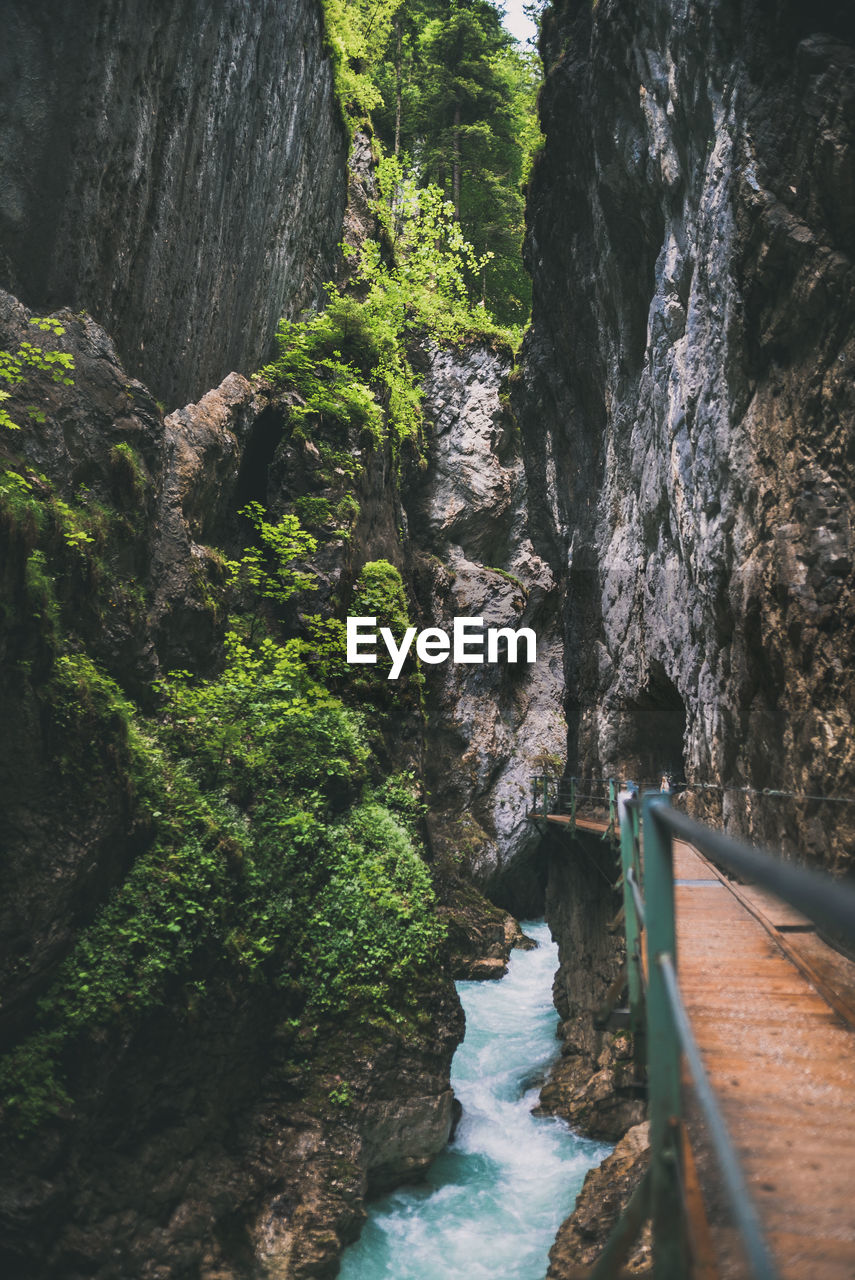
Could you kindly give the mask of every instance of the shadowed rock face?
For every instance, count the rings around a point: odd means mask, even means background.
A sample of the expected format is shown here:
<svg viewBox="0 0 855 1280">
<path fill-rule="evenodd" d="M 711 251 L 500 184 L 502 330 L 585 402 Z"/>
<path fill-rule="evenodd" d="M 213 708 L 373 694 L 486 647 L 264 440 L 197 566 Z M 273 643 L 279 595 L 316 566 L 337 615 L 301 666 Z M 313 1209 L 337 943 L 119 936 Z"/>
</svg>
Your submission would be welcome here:
<svg viewBox="0 0 855 1280">
<path fill-rule="evenodd" d="M 604 0 L 554 5 L 545 19 L 543 46 L 548 75 L 541 102 L 547 144 L 530 186 L 527 255 L 534 277 L 534 325 L 525 349 L 525 382 L 514 400 L 525 440 L 534 544 L 565 581 L 571 771 L 614 771 L 649 779 L 666 767 L 699 781 L 832 794 L 855 793 L 851 674 L 855 652 L 851 517 L 855 398 L 855 15 L 842 4 L 750 3 Z M 840 868 L 847 864 L 855 811 L 726 792 L 722 809 L 728 826 Z"/>
<path fill-rule="evenodd" d="M 10 0 L 3 9 L 4 38 L 0 50 L 0 282 L 37 310 L 83 306 L 110 331 L 127 368 L 171 407 L 197 396 L 235 369 L 248 372 L 263 359 L 279 318 L 316 301 L 333 272 L 346 195 L 346 139 L 334 98 L 330 65 L 323 52 L 319 7 L 314 0 L 245 4 L 237 0 L 156 0 L 141 7 L 116 0 L 34 4 Z"/>
<path fill-rule="evenodd" d="M 139 1022 L 82 1037 L 67 1064 L 75 1104 L 21 1141 L 7 1141 L 0 1173 L 0 1273 L 14 1280 L 114 1280 L 126 1276 L 287 1276 L 296 1280 L 335 1275 L 340 1249 L 359 1232 L 366 1192 L 416 1177 L 446 1143 L 456 1114 L 448 1077 L 452 1054 L 463 1033 L 463 1014 L 446 971 L 418 994 L 419 1022 L 381 1032 L 356 1018 L 323 1037 L 302 1029 L 288 987 L 246 980 L 221 957 L 211 958 L 205 979 L 210 998 L 190 1013 L 180 981 Z M 55 585 L 69 650 L 84 650 L 129 691 L 143 699 L 160 665 L 209 668 L 220 649 L 225 620 L 211 596 L 222 567 L 208 540 L 227 540 L 246 485 L 268 479 L 242 467 L 253 443 L 271 460 L 271 420 L 280 434 L 294 397 L 233 373 L 195 404 L 163 418 L 146 387 L 126 375 L 109 336 L 89 318 L 63 311 L 64 333 L 49 344 L 75 357 L 72 386 L 34 375 L 8 403 L 22 425 L 10 444 L 31 473 L 33 493 L 114 509 L 98 572 L 70 546 Z M 59 662 L 26 585 L 33 531 L 4 504 L 0 532 L 0 966 L 0 1050 L 7 1052 L 32 1031 L 36 1007 L 77 938 L 153 840 L 153 827 L 141 808 L 126 739 L 117 716 L 68 714 L 50 685 Z M 377 474 L 366 477 L 366 509 L 385 540 L 397 491 L 378 451 Z M 0 348 L 14 350 L 32 334 L 27 309 L 0 290 Z M 498 912 L 487 944 L 496 969 L 514 940 Z M 132 447 L 138 465 L 133 487 L 116 463 Z M 327 563 L 330 574 L 342 572 L 342 541 Z M 350 1091 L 346 1108 L 334 1102 L 343 1081 Z M 38 421 L 25 412 L 30 398 L 43 410 Z"/>
<path fill-rule="evenodd" d="M 649 1164 L 649 1126 L 646 1122 L 632 1126 L 601 1165 L 589 1171 L 571 1217 L 562 1225 L 550 1254 L 550 1265 L 546 1280 L 567 1280 L 578 1275 L 582 1267 L 591 1268 L 598 1259 L 630 1196 L 640 1182 Z M 625 1266 L 624 1274 L 651 1276 L 651 1237 L 649 1224 L 645 1224 Z"/>
</svg>

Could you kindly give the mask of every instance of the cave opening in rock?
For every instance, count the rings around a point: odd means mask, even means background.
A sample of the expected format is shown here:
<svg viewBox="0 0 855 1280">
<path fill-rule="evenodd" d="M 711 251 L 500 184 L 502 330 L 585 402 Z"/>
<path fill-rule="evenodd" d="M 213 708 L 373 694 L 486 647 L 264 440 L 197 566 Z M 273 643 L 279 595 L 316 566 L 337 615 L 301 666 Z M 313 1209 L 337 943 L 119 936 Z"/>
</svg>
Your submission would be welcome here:
<svg viewBox="0 0 855 1280">
<path fill-rule="evenodd" d="M 236 506 L 238 511 L 249 502 L 256 501 L 267 507 L 268 501 L 268 481 L 269 469 L 284 432 L 284 417 L 280 410 L 269 406 L 261 412 L 251 427 L 241 463 L 235 490 Z"/>
<path fill-rule="evenodd" d="M 667 774 L 675 781 L 685 777 L 684 746 L 686 722 L 685 706 L 678 691 L 660 663 L 653 661 L 650 665 L 647 684 L 628 707 L 628 731 L 625 755 L 628 775 L 633 776 L 643 786 L 657 784 L 663 774 Z"/>
<path fill-rule="evenodd" d="M 544 914 L 548 867 L 546 842 L 542 840 L 525 856 L 515 859 L 512 865 L 497 869 L 484 887 L 487 896 L 494 904 L 518 918 L 539 918 Z"/>
</svg>

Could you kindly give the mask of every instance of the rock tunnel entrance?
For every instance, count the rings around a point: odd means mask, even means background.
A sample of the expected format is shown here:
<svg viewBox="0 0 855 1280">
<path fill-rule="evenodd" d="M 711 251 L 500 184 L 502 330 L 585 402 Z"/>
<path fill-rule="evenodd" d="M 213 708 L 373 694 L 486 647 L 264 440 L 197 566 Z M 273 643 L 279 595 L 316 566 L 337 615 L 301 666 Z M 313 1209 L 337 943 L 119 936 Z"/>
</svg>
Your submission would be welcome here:
<svg viewBox="0 0 855 1280">
<path fill-rule="evenodd" d="M 279 409 L 268 407 L 263 410 L 252 425 L 243 455 L 235 489 L 236 509 L 239 510 L 249 502 L 256 501 L 267 507 L 268 503 L 268 482 L 269 470 L 284 430 L 284 417 Z"/>
<path fill-rule="evenodd" d="M 538 918 L 544 914 L 548 872 L 548 845 L 546 839 L 540 839 L 526 854 L 516 859 L 508 866 L 498 869 L 483 887 L 486 895 L 494 904 L 519 919 L 529 919 Z"/>
<path fill-rule="evenodd" d="M 655 785 L 664 773 L 675 780 L 684 778 L 684 743 L 686 723 L 686 714 L 683 700 L 661 664 L 653 662 L 650 667 L 648 682 L 628 708 L 628 729 L 625 753 L 628 775 L 634 776 L 641 785 Z"/>
</svg>

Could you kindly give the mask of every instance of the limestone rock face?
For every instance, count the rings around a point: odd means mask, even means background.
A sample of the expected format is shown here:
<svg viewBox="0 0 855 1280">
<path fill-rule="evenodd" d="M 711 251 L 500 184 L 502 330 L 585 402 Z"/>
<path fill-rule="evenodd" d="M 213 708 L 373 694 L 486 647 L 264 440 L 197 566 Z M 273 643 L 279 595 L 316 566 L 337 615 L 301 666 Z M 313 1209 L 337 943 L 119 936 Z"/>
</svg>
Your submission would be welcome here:
<svg viewBox="0 0 855 1280">
<path fill-rule="evenodd" d="M 347 140 L 334 95 L 331 66 L 324 52 L 320 7 L 314 0 L 245 4 L 238 0 L 155 2 L 142 8 L 112 0 L 87 0 L 72 7 L 55 0 L 35 7 L 20 0 L 4 4 L 4 36 L 0 64 L 0 283 L 38 310 L 85 307 L 111 333 L 127 368 L 171 408 L 199 395 L 234 369 L 250 372 L 264 357 L 279 318 L 317 301 L 335 267 L 345 201 Z"/>
<path fill-rule="evenodd" d="M 850 5 L 712 1 L 692 5 L 603 0 L 555 5 L 546 15 L 542 44 L 548 75 L 541 102 L 547 144 L 530 185 L 527 253 L 534 280 L 534 322 L 525 350 L 525 378 L 514 400 L 525 440 L 533 542 L 565 585 L 571 772 L 620 773 L 650 782 L 665 768 L 698 782 L 833 795 L 855 793 L 852 674 L 855 651 L 851 526 L 855 351 L 855 22 Z M 849 862 L 855 809 L 727 791 L 712 805 L 730 828 L 840 868 Z"/>
<path fill-rule="evenodd" d="M 540 1108 L 544 1113 L 561 1115 L 575 1128 L 594 1137 L 616 1142 L 628 1128 L 642 1120 L 646 1109 L 635 1086 L 641 1075 L 635 1063 L 631 1038 L 627 1032 L 597 1029 L 594 1019 L 626 956 L 622 933 L 612 932 L 608 926 L 620 907 L 620 895 L 612 887 L 617 876 L 614 854 L 598 835 L 579 832 L 572 843 L 561 832 L 548 835 L 546 914 L 559 947 L 559 965 L 553 984 L 554 1002 L 560 1017 L 561 1054 L 541 1092 Z"/>
<path fill-rule="evenodd" d="M 649 1124 L 645 1122 L 631 1127 L 602 1164 L 588 1173 L 573 1213 L 562 1226 L 551 1250 L 547 1280 L 563 1280 L 578 1276 L 583 1268 L 590 1268 L 598 1259 L 625 1205 L 646 1171 L 649 1161 Z M 646 1224 L 625 1265 L 624 1275 L 652 1275 L 652 1252 L 650 1226 Z"/>
<path fill-rule="evenodd" d="M 428 467 L 417 493 L 406 498 L 417 595 L 430 624 L 451 631 L 454 617 L 481 618 L 486 628 L 532 629 L 538 638 L 536 663 L 506 663 L 473 665 L 447 663 L 425 669 L 428 709 L 427 780 L 434 799 L 430 817 L 433 842 L 444 855 L 463 862 L 480 883 L 521 912 L 537 905 L 529 861 L 539 843 L 538 832 L 525 818 L 536 757 L 546 752 L 563 760 L 565 739 L 562 705 L 564 679 L 558 601 L 552 571 L 534 548 L 529 535 L 527 487 L 515 425 L 500 399 L 500 383 L 508 368 L 499 355 L 476 347 L 462 353 L 432 352 L 424 385 L 429 427 Z"/>
</svg>

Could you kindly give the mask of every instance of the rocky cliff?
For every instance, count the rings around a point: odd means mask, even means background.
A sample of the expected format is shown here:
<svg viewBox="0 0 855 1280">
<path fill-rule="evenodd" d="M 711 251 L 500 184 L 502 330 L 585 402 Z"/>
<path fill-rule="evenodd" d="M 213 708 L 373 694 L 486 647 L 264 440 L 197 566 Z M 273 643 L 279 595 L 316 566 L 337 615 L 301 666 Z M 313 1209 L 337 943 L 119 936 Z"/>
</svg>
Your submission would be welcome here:
<svg viewBox="0 0 855 1280">
<path fill-rule="evenodd" d="M 49 1080 L 54 1041 L 39 1032 L 65 962 L 86 929 L 132 880 L 158 840 L 143 742 L 128 726 L 129 698 L 150 701 L 153 675 L 179 662 L 205 670 L 218 661 L 222 639 L 222 559 L 208 541 L 234 536 L 235 507 L 261 476 L 252 451 L 277 431 L 283 439 L 273 505 L 285 501 L 285 478 L 304 465 L 285 431 L 294 398 L 234 374 L 200 402 L 164 420 L 147 389 L 126 376 L 109 337 L 90 319 L 64 312 L 65 332 L 50 339 L 76 361 L 71 385 L 30 378 L 13 407 L 26 424 L 4 440 L 0 524 L 3 552 L 0 707 L 7 730 L 0 746 L 3 906 L 0 918 L 0 1042 L 16 1083 L 5 1091 L 0 1118 L 9 1141 L 0 1186 L 0 1259 L 8 1276 L 237 1275 L 308 1277 L 334 1274 L 341 1246 L 359 1230 L 366 1192 L 414 1176 L 446 1143 L 455 1117 L 448 1070 L 464 1021 L 447 970 L 437 969 L 389 1025 L 355 1014 L 337 1027 L 303 1018 L 290 980 L 261 981 L 235 963 L 236 935 L 222 952 L 207 944 L 192 963 L 171 961 L 168 983 L 135 1014 L 130 986 L 93 1018 L 82 1011 L 95 978 L 74 978 L 77 1014 L 65 1023 L 61 1087 Z M 24 307 L 0 293 L 0 347 L 13 350 L 32 333 Z M 240 902 L 242 852 L 223 830 L 214 838 L 234 877 L 221 911 Z M 319 567 L 340 573 L 344 539 L 334 539 Z M 110 972 L 134 971 L 132 953 L 116 954 Z M 145 933 L 167 937 L 161 912 Z M 26 419 L 25 403 L 38 402 L 38 420 Z M 131 949 L 140 955 L 149 942 L 139 933 Z"/>
<path fill-rule="evenodd" d="M 851 532 L 855 337 L 855 23 L 850 6 L 826 3 L 655 0 L 642 7 L 624 0 L 557 0 L 544 14 L 541 43 L 546 72 L 540 107 L 546 139 L 529 186 L 526 252 L 534 283 L 534 314 L 512 403 L 522 426 L 533 546 L 549 563 L 564 592 L 569 773 L 597 778 L 614 773 L 651 786 L 665 769 L 710 789 L 685 801 L 735 831 L 840 871 L 852 868 L 853 808 L 761 792 L 765 789 L 830 796 L 855 794 L 851 674 L 855 649 Z M 617 903 L 612 860 L 578 845 L 551 852 L 547 912 L 562 949 L 555 998 L 562 1016 L 563 1057 L 543 1092 L 543 1103 L 590 1131 L 618 1136 L 634 1118 L 630 1046 L 594 1027 L 592 1017 L 620 963 L 620 943 L 606 928 Z M 550 1276 L 590 1259 L 593 1232 L 590 1196 L 563 1231 Z"/>
<path fill-rule="evenodd" d="M 267 351 L 279 317 L 316 302 L 334 270 L 345 202 L 347 139 L 334 93 L 331 66 L 324 54 L 320 9 L 315 0 L 247 5 L 236 0 L 160 2 L 140 8 L 114 0 L 91 0 L 73 7 L 56 1 L 36 6 L 12 0 L 4 6 L 4 37 L 0 60 L 0 283 L 41 312 L 64 306 L 86 309 L 110 332 L 129 371 L 171 408 L 205 392 L 231 371 L 255 368 Z"/>
<path fill-rule="evenodd" d="M 46 1006 L 80 937 L 128 885 L 159 838 L 140 737 L 128 728 L 129 698 L 151 709 L 155 676 L 178 665 L 210 673 L 222 663 L 224 548 L 239 555 L 243 537 L 235 512 L 247 501 L 262 500 L 272 516 L 308 510 L 319 542 L 309 564 L 320 586 L 304 604 L 325 616 L 349 599 L 364 563 L 385 556 L 403 569 L 420 623 L 445 623 L 476 608 L 492 624 L 532 623 L 541 634 L 541 663 L 424 682 L 425 719 L 415 678 L 365 687 L 386 769 L 426 771 L 437 783 L 431 824 L 435 882 L 458 973 L 498 977 L 520 933 L 503 911 L 490 908 L 471 885 L 469 872 L 502 885 L 505 899 L 539 901 L 542 890 L 531 864 L 537 836 L 524 822 L 530 752 L 514 750 L 513 730 L 527 725 L 532 743 L 560 742 L 555 705 L 561 678 L 550 573 L 525 541 L 524 479 L 510 419 L 498 396 L 504 362 L 490 351 L 427 352 L 428 467 L 393 459 L 390 443 L 350 440 L 354 471 L 328 466 L 324 425 L 304 435 L 295 393 L 233 373 L 198 402 L 164 418 L 144 385 L 128 377 L 108 336 L 87 317 L 63 311 L 47 345 L 74 357 L 69 383 L 34 373 L 8 403 L 23 425 L 4 440 L 1 706 L 8 732 L 0 750 L 4 903 L 1 921 L 0 1036 L 15 1065 L 11 1105 L 21 1124 L 0 1187 L 0 1239 L 9 1275 L 108 1276 L 132 1265 L 142 1277 L 179 1265 L 211 1277 L 235 1274 L 331 1275 L 340 1249 L 359 1227 L 365 1192 L 415 1175 L 447 1140 L 455 1116 L 447 1074 L 463 1021 L 445 969 L 435 972 L 399 1024 L 344 1023 L 338 1035 L 303 1024 L 291 987 L 256 983 L 216 949 L 177 965 L 170 984 L 142 1016 L 122 1016 L 129 987 L 61 1050 L 65 1095 L 50 1078 L 51 1044 L 42 1037 Z M 27 311 L 9 295 L 0 295 L 0 348 L 13 351 L 32 334 Z M 240 902 L 241 856 L 231 835 L 216 843 L 236 878 L 229 891 Z M 47 1102 L 52 1118 L 29 1130 L 26 1108 Z M 461 780 L 449 798 L 444 773 L 454 767 Z M 456 770 L 457 754 L 469 751 L 466 771 Z M 299 632 L 306 622 L 299 608 L 290 621 Z"/>
<path fill-rule="evenodd" d="M 565 582 L 570 772 L 615 773 L 650 781 L 662 770 L 719 788 L 712 805 L 729 827 L 836 867 L 846 865 L 853 834 L 852 808 L 743 793 L 744 785 L 832 796 L 855 792 L 851 682 L 855 628 L 851 531 L 855 142 L 855 25 L 848 5 L 714 1 L 689 5 L 663 0 L 642 7 L 620 0 L 566 1 L 547 10 L 541 43 L 548 75 L 540 103 L 547 142 L 529 187 L 527 253 L 534 280 L 534 322 L 525 350 L 525 379 L 515 401 L 525 443 L 535 545 Z"/>
<path fill-rule="evenodd" d="M 432 800 L 429 818 L 432 842 L 437 854 L 460 866 L 496 899 L 522 916 L 542 910 L 543 874 L 535 863 L 541 839 L 525 815 L 530 795 L 530 779 L 543 753 L 563 758 L 565 732 L 561 708 L 564 677 L 558 594 L 551 569 L 533 549 L 529 532 L 528 498 L 517 424 L 499 394 L 510 368 L 507 358 L 474 347 L 466 352 L 432 351 L 424 383 L 428 429 L 427 468 L 408 489 L 406 505 L 415 588 L 427 622 L 451 630 L 454 617 L 482 618 L 486 628 L 531 628 L 537 636 L 537 661 L 489 665 L 470 666 L 448 663 L 425 670 L 428 721 L 425 778 Z"/>
</svg>

